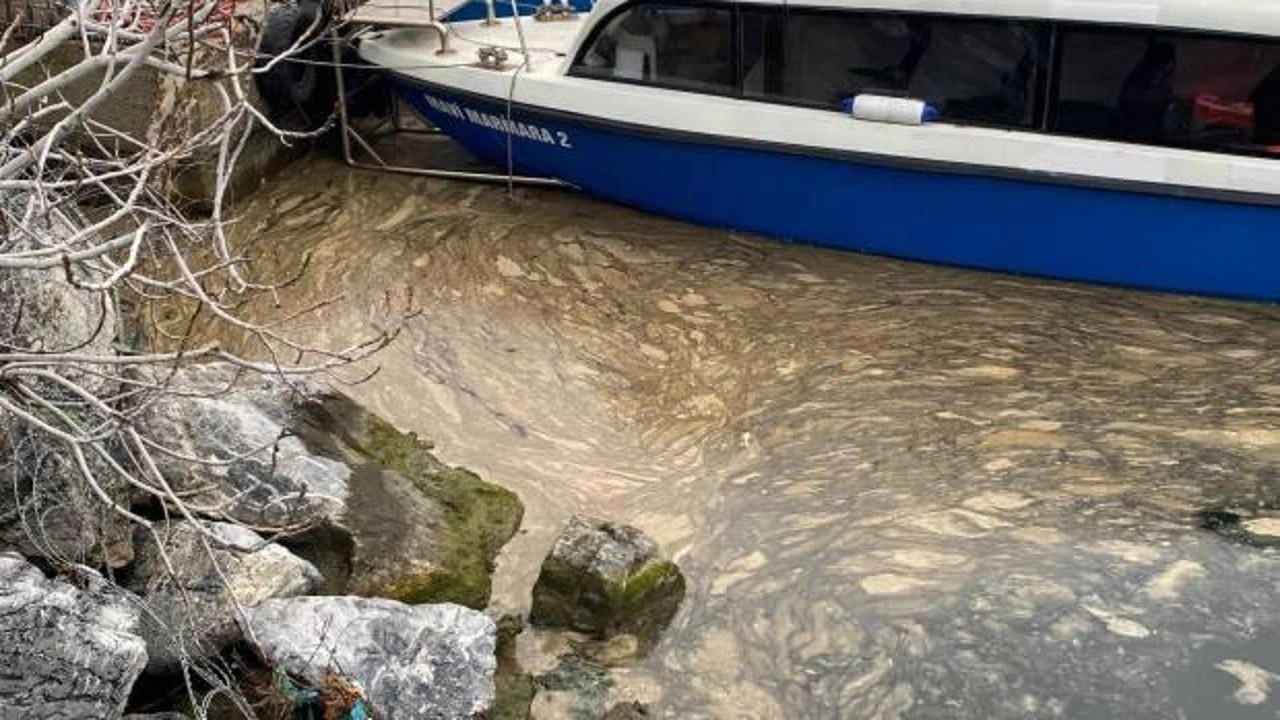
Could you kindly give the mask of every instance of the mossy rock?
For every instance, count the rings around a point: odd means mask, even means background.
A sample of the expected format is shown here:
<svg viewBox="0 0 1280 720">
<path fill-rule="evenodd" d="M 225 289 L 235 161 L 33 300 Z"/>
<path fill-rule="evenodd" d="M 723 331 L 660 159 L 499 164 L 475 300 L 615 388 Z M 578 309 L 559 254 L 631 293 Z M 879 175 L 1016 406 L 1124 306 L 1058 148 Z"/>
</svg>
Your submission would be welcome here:
<svg viewBox="0 0 1280 720">
<path fill-rule="evenodd" d="M 535 625 L 570 629 L 602 638 L 623 634 L 634 635 L 647 645 L 655 642 L 674 616 L 685 594 L 685 579 L 676 564 L 660 557 L 655 543 L 635 528 L 574 515 L 560 535 L 542 566 L 534 591 L 530 622 Z"/>
<path fill-rule="evenodd" d="M 298 434 L 313 452 L 343 459 L 353 467 L 346 510 L 340 522 L 351 536 L 349 573 L 340 587 L 331 583 L 327 591 L 389 598 L 408 603 L 453 602 L 481 610 L 489 601 L 494 557 L 519 528 L 524 509 L 516 494 L 485 481 L 466 469 L 446 466 L 430 453 L 430 446 L 411 433 L 403 433 L 346 398 L 335 394 L 301 407 L 298 414 Z M 325 564 L 332 567 L 341 565 L 330 557 Z"/>
<path fill-rule="evenodd" d="M 485 715 L 485 720 L 527 720 L 537 690 L 532 676 L 526 673 L 507 672 L 500 668 L 495 677 L 495 699 L 490 709 Z"/>
<path fill-rule="evenodd" d="M 535 676 L 534 682 L 539 694 L 543 694 L 555 704 L 568 710 L 567 716 L 575 720 L 596 720 L 602 716 L 609 698 L 616 688 L 616 681 L 607 668 L 588 657 L 573 652 L 559 656 L 556 666 L 542 674 Z"/>
<path fill-rule="evenodd" d="M 601 717 L 601 720 L 643 720 L 651 717 L 650 713 L 647 706 L 639 702 L 631 701 L 616 704 Z"/>
</svg>

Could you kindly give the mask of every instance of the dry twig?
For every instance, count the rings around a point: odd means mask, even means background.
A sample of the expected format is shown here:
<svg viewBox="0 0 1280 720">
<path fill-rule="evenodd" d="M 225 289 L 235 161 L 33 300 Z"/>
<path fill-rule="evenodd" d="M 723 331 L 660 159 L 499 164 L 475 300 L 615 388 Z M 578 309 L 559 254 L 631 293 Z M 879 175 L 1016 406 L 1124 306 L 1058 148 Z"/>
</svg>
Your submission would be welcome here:
<svg viewBox="0 0 1280 720">
<path fill-rule="evenodd" d="M 201 504 L 173 488 L 156 458 L 213 466 L 235 463 L 242 456 L 196 457 L 170 447 L 166 438 L 148 437 L 135 420 L 158 398 L 172 392 L 169 381 L 180 364 L 214 359 L 234 364 L 246 373 L 272 374 L 288 380 L 332 372 L 375 353 L 395 338 L 406 315 L 390 316 L 367 336 L 340 348 L 315 347 L 288 336 L 289 320 L 314 308 L 299 309 L 282 318 L 251 318 L 242 311 L 255 294 L 276 292 L 282 283 L 257 275 L 249 252 L 237 247 L 226 200 L 232 173 L 251 133 L 267 132 L 288 143 L 307 135 L 278 128 L 253 104 L 251 55 L 237 49 L 235 6 L 224 0 L 161 3 L 150 0 L 72 0 L 62 21 L 24 45 L 16 46 L 21 16 L 0 31 L 0 362 L 0 449 L 6 453 L 4 483 L 17 503 L 44 490 L 76 497 L 52 503 L 59 511 L 72 508 L 86 527 L 124 523 L 152 534 L 171 576 L 176 575 L 161 535 L 169 517 L 234 520 L 225 503 Z M 144 69 L 208 91 L 217 108 L 198 127 L 173 129 L 159 119 L 145 136 L 102 120 L 99 113 Z M 133 328 L 164 346 L 145 352 L 117 343 L 123 326 L 121 298 L 179 308 L 185 321 L 177 330 L 157 323 Z M 207 216 L 196 216 L 170 197 L 170 182 L 188 163 L 211 159 L 215 179 Z M 193 675 L 220 693 L 234 695 L 247 717 L 253 710 L 235 691 L 229 672 L 192 654 L 183 667 L 194 709 L 202 716 L 208 700 L 195 697 Z M 25 528 L 33 546 L 58 566 L 111 565 L 106 552 L 75 557 L 55 540 L 40 515 Z M 190 336 L 197 316 L 252 340 L 253 355 L 232 353 L 212 345 L 194 345 Z M 164 510 L 163 519 L 148 518 L 133 510 L 140 495 Z M 68 480 L 66 486 L 39 488 L 55 465 Z M 79 317 L 41 315 L 62 312 L 72 300 L 87 310 Z M 50 309 L 30 300 L 59 292 L 62 305 Z M 52 58 L 69 48 L 78 56 L 54 69 Z M 203 530 L 205 551 L 213 558 L 213 536 Z M 297 530 L 289 527 L 256 527 L 267 532 Z M 272 452 L 265 446 L 246 454 Z"/>
</svg>

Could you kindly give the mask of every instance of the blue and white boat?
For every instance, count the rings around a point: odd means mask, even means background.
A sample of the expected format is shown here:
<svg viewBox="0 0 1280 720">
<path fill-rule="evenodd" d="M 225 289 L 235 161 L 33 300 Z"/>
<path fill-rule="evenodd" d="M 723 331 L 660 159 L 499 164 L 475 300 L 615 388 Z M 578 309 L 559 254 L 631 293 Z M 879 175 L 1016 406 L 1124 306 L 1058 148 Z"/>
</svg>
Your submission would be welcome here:
<svg viewBox="0 0 1280 720">
<path fill-rule="evenodd" d="M 540 16 L 486 20 L 474 5 L 440 32 L 421 27 L 370 32 L 360 40 L 359 55 L 389 72 L 397 91 L 424 117 L 485 161 L 524 174 L 552 177 L 612 201 L 694 222 L 875 254 L 1032 275 L 1271 301 L 1280 300 L 1280 3 L 1273 0 L 840 0 L 758 1 L 600 0 L 587 12 L 569 13 L 552 6 L 526 8 Z"/>
</svg>

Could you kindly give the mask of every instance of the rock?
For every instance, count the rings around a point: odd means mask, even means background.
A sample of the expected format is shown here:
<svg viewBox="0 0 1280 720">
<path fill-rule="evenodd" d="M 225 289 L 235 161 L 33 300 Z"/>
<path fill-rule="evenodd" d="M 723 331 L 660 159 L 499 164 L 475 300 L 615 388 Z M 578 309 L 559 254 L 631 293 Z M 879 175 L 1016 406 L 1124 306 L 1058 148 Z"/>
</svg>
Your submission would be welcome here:
<svg viewBox="0 0 1280 720">
<path fill-rule="evenodd" d="M 123 716 L 122 720 L 190 720 L 189 716 L 178 712 L 158 712 L 160 713 L 130 714 Z"/>
<path fill-rule="evenodd" d="M 331 393 L 298 407 L 296 432 L 317 452 L 345 459 L 354 468 L 346 508 L 340 520 L 352 536 L 350 574 L 344 588 L 331 591 L 390 598 L 406 602 L 452 602 L 479 609 L 488 604 L 492 566 L 499 549 L 518 531 L 524 508 L 514 493 L 484 481 L 465 469 L 448 467 L 431 455 L 429 446 L 414 435 L 402 433 L 341 395 Z"/>
<path fill-rule="evenodd" d="M 607 668 L 588 657 L 574 653 L 559 656 L 556 666 L 548 671 L 535 677 L 534 681 L 537 689 L 533 711 L 536 717 L 568 715 L 577 718 L 597 718 L 602 715 L 616 689 L 616 682 Z"/>
<path fill-rule="evenodd" d="M 132 74 L 107 102 L 99 103 L 89 117 L 157 147 L 186 141 L 222 118 L 224 111 L 219 99 L 219 84 L 223 92 L 232 92 L 228 85 L 202 77 L 190 82 L 181 76 L 144 66 Z M 244 197 L 257 188 L 266 177 L 302 152 L 301 143 L 283 143 L 276 135 L 257 124 L 234 163 L 229 169 L 229 198 Z M 165 175 L 174 200 L 206 208 L 212 202 L 217 166 L 216 147 L 197 146 L 195 155 L 166 167 Z M 14 80 L 21 85 L 31 86 L 84 61 L 84 53 L 76 43 L 65 43 L 32 68 L 19 73 Z M 263 13 L 263 6 L 247 3 L 231 22 L 235 46 L 242 52 L 252 52 Z M 76 106 L 98 89 L 104 80 L 101 72 L 89 72 L 63 87 L 60 94 Z M 24 4 L 38 16 L 42 10 L 57 21 L 65 17 L 59 4 L 47 0 Z M 218 48 L 198 48 L 192 64 L 199 67 L 213 67 L 219 64 Z M 100 146 L 79 126 L 73 128 L 71 137 L 88 152 L 93 152 Z M 250 103 L 261 110 L 264 104 L 258 97 L 255 82 L 245 82 L 240 85 Z M 5 15 L 6 6 L 0 2 L 0 19 Z M 29 13 L 23 17 L 24 25 L 32 17 Z"/>
<path fill-rule="evenodd" d="M 578 650 L 588 655 L 605 666 L 617 666 L 629 664 L 643 654 L 644 649 L 639 638 L 629 634 L 619 634 L 593 644 L 582 647 Z"/>
<path fill-rule="evenodd" d="M 145 641 L 138 633 L 138 612 L 133 605 L 99 580 L 92 589 L 82 590 L 64 582 L 46 579 L 37 569 L 15 553 L 0 554 L 0 667 L 0 718 L 48 720 L 121 717 L 130 689 L 146 663 Z"/>
<path fill-rule="evenodd" d="M 537 689 L 532 676 L 521 669 L 517 655 L 517 638 L 525 628 L 524 620 L 519 614 L 507 613 L 496 618 L 496 646 L 497 672 L 495 676 L 495 699 L 492 707 L 486 716 L 486 720 L 526 720 L 530 715 L 530 711 Z"/>
<path fill-rule="evenodd" d="M 601 720 L 642 720 L 651 717 L 647 706 L 639 702 L 634 701 L 616 704 L 611 708 L 602 716 Z"/>
<path fill-rule="evenodd" d="M 370 464 L 361 467 L 354 480 L 351 508 L 345 519 L 352 530 L 356 545 L 348 593 L 386 597 L 408 602 L 456 602 L 479 610 L 489 602 L 493 558 L 518 527 L 523 509 L 513 493 L 486 483 L 465 469 L 451 468 L 439 473 L 414 473 L 407 475 Z"/>
<path fill-rule="evenodd" d="M 28 557 L 46 557 L 56 562 L 117 568 L 127 565 L 133 558 L 131 521 L 116 512 L 95 493 L 63 444 L 10 417 L 0 415 L 0 455 L 10 462 L 7 467 L 1 465 L 6 482 L 0 483 L 0 550 L 15 550 Z M 86 464 L 105 493 L 121 507 L 128 507 L 131 493 L 128 484 L 115 473 L 105 461 L 95 455 L 86 455 Z"/>
<path fill-rule="evenodd" d="M 67 281 L 66 271 L 61 268 L 44 270 L 7 270 L 0 275 L 0 340 L 29 352 L 73 352 L 79 355 L 96 356 L 113 356 L 117 319 L 114 304 L 106 293 L 76 287 Z M 53 219 L 37 220 L 36 232 L 61 238 L 70 235 L 72 219 L 55 214 Z M 99 390 L 106 381 L 89 373 L 79 372 L 69 376 L 93 391 Z M 19 238 L 11 244 L 0 239 L 0 246 L 5 250 L 34 249 L 35 243 Z M 96 278 L 83 277 L 79 280 L 92 280 Z"/>
<path fill-rule="evenodd" d="M 177 672 L 184 655 L 195 657 L 213 656 L 242 637 L 236 618 L 235 601 L 245 608 L 270 598 L 293 597 L 311 592 L 322 582 L 319 572 L 309 563 L 297 557 L 278 544 L 269 543 L 253 531 L 228 523 L 202 523 L 212 537 L 205 537 L 213 553 L 206 551 L 201 535 L 191 522 L 181 521 L 157 530 L 175 573 L 170 577 L 153 534 L 140 529 L 136 543 L 137 563 L 130 589 L 142 596 L 151 611 L 144 618 L 142 630 L 148 645 L 148 673 Z"/>
<path fill-rule="evenodd" d="M 685 591 L 684 578 L 675 564 L 660 557 L 655 543 L 636 528 L 574 515 L 559 536 L 544 562 L 534 588 L 530 622 L 535 625 L 566 628 L 605 638 L 628 632 L 647 644 L 654 642 L 676 613 Z"/>
<path fill-rule="evenodd" d="M 524 673 L 502 672 L 501 669 L 495 677 L 495 699 L 492 706 L 486 715 L 484 720 L 527 720 L 530 715 L 530 709 L 538 689 L 531 675 Z"/>
<path fill-rule="evenodd" d="M 248 623 L 265 663 L 319 686 L 333 674 L 358 687 L 378 719 L 449 720 L 474 717 L 489 710 L 494 698 L 495 623 L 481 613 L 453 604 L 411 606 L 385 599 L 346 597 L 306 597 L 266 601 L 246 611 Z"/>
<path fill-rule="evenodd" d="M 146 424 L 153 437 L 168 437 L 185 453 L 205 457 L 233 457 L 276 442 L 277 454 L 270 447 L 224 466 L 199 466 L 167 459 L 162 470 L 173 485 L 186 489 L 214 488 L 201 493 L 200 502 L 217 504 L 238 496 L 230 510 L 233 517 L 251 524 L 309 524 L 310 528 L 282 542 L 294 552 L 315 564 L 326 578 L 325 593 L 386 597 L 407 602 L 455 602 L 479 609 L 488 603 L 493 557 L 518 528 L 524 510 L 515 494 L 486 482 L 464 469 L 447 467 L 430 454 L 429 447 L 411 434 L 404 434 L 341 395 L 309 382 L 289 384 L 278 378 L 244 374 L 220 363 L 183 368 L 172 380 L 174 386 L 196 397 L 169 397 L 152 405 Z"/>
<path fill-rule="evenodd" d="M 309 383 L 293 387 L 281 379 L 244 372 L 229 364 L 213 363 L 186 367 L 169 377 L 162 371 L 153 371 L 152 381 L 167 383 L 171 392 L 160 394 L 138 416 L 138 425 L 147 436 L 161 441 L 182 455 L 219 462 L 212 464 L 195 464 L 161 452 L 154 455 L 159 468 L 176 492 L 193 492 L 192 503 L 208 506 L 223 506 L 228 517 L 254 526 L 284 526 L 319 522 L 342 511 L 346 503 L 351 470 L 345 463 L 311 453 L 300 439 L 289 434 L 289 394 L 320 391 Z"/>
<path fill-rule="evenodd" d="M 60 440 L 0 410 L 0 456 L 9 462 L 0 492 L 0 548 L 17 550 L 28 556 L 41 556 L 74 563 L 122 567 L 132 559 L 129 521 L 109 508 L 86 482 L 68 447 Z M 78 288 L 67 282 L 65 271 L 59 269 L 34 271 L 8 271 L 0 274 L 0 344 L 34 352 L 75 352 L 79 354 L 112 356 L 117 321 L 113 303 L 106 294 Z M 104 417 L 88 413 L 67 387 L 27 376 L 17 381 L 53 403 L 63 403 L 64 412 L 84 426 L 95 426 Z M 128 487 L 96 453 L 86 450 L 86 462 L 106 494 L 121 505 L 128 506 Z M 94 367 L 58 369 L 62 376 L 101 398 L 117 391 L 115 383 L 90 372 Z M 69 220 L 56 210 L 47 217 L 37 217 L 27 229 L 51 240 L 66 235 Z M 0 239 L 4 250 L 31 249 L 37 242 L 16 232 Z"/>
<path fill-rule="evenodd" d="M 174 73 L 157 73 L 149 97 L 154 97 L 154 105 L 149 108 L 144 134 L 155 143 L 157 137 L 189 138 L 218 122 L 225 112 L 222 97 L 230 88 L 205 80 L 190 81 Z M 263 179 L 301 155 L 305 144 L 284 141 L 259 123 L 252 127 L 226 177 L 228 201 L 246 198 L 257 189 Z M 218 190 L 217 153 L 211 148 L 197 148 L 193 158 L 176 165 L 167 190 L 183 202 L 207 209 L 211 207 Z M 233 46 L 243 52 L 253 52 L 257 48 L 258 30 L 262 26 L 266 4 L 256 5 L 245 3 L 229 24 Z M 195 64 L 215 66 L 224 61 L 218 55 L 220 48 L 196 48 Z M 240 85 L 249 104 L 263 113 L 267 110 L 254 82 L 245 82 Z"/>
</svg>

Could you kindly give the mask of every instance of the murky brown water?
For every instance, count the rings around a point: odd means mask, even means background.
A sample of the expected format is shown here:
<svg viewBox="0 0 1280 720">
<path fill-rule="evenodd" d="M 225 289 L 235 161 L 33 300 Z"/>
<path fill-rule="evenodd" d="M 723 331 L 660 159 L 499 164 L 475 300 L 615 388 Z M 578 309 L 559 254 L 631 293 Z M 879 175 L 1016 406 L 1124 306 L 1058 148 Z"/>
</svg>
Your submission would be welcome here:
<svg viewBox="0 0 1280 720">
<path fill-rule="evenodd" d="M 564 193 L 481 187 L 346 170 L 330 160 L 310 160 L 266 187 L 245 211 L 263 246 L 284 259 L 312 251 L 311 275 L 284 299 L 291 306 L 341 291 L 344 299 L 296 326 L 297 334 L 336 341 L 359 331 L 390 294 L 412 287 L 423 313 L 380 359 L 381 374 L 350 392 L 397 423 L 437 442 L 438 454 L 519 492 L 528 508 L 525 526 L 500 563 L 496 602 L 525 608 L 538 563 L 566 514 L 579 511 L 637 524 L 677 556 L 690 581 L 690 596 L 663 644 L 641 666 L 616 671 L 614 695 L 649 699 L 666 718 L 1279 717 L 1280 663 L 1280 552 L 1230 543 L 1196 526 L 1195 512 L 1222 505 L 1250 508 L 1280 500 L 1280 308 L 1066 285 L 836 253 L 681 225 Z"/>
</svg>

